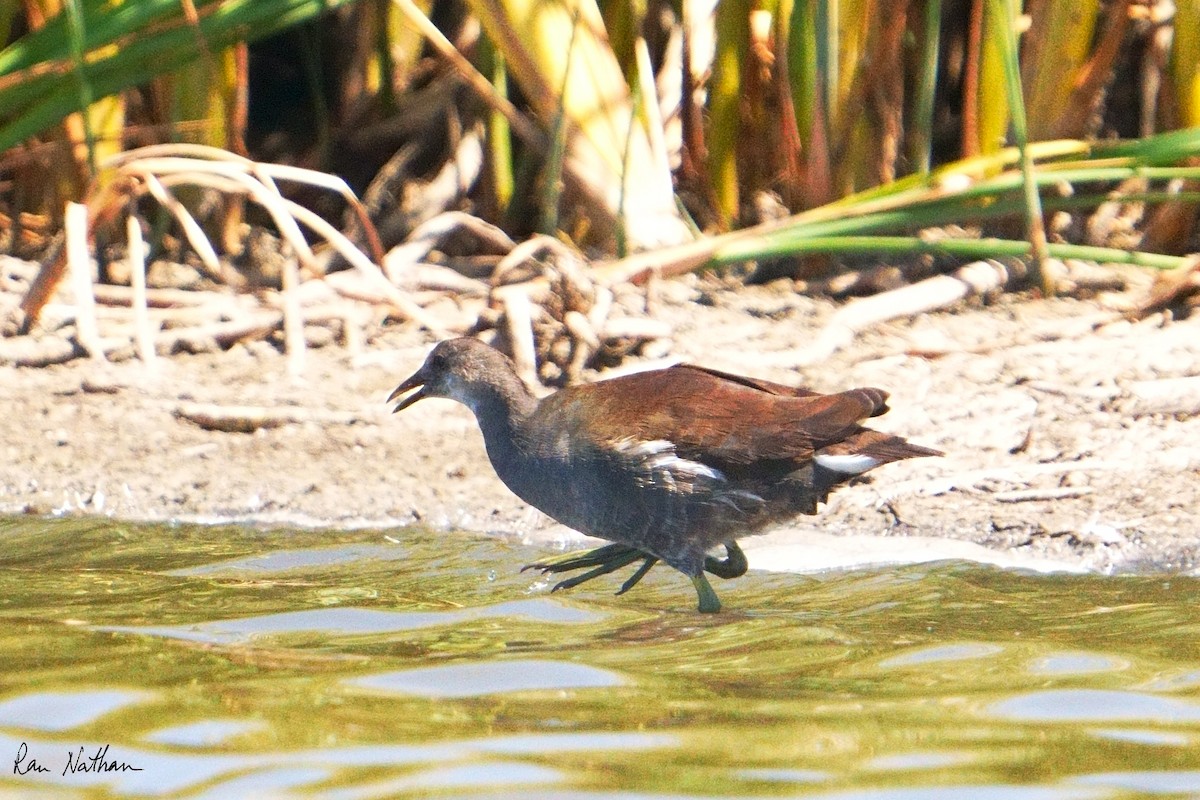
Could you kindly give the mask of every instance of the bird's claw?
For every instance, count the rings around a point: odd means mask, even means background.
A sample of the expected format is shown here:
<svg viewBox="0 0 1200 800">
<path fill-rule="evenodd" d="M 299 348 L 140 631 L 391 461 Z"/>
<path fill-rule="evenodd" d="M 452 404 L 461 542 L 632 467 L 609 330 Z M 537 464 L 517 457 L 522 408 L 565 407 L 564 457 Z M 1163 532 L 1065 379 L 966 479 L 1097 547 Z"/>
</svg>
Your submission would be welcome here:
<svg viewBox="0 0 1200 800">
<path fill-rule="evenodd" d="M 615 594 L 620 595 L 629 591 L 647 575 L 659 559 L 635 547 L 617 543 L 613 543 L 587 551 L 579 551 L 525 565 L 522 570 L 536 569 L 546 575 L 583 569 L 587 571 L 556 583 L 551 589 L 551 593 L 572 588 L 598 577 L 614 572 L 639 560 L 643 561 Z M 725 543 L 726 556 L 723 560 L 710 556 L 705 557 L 703 570 L 723 579 L 739 577 L 747 571 L 748 564 L 743 552 L 736 542 Z M 692 580 L 698 594 L 700 611 L 710 613 L 720 611 L 720 602 L 703 572 Z"/>
</svg>

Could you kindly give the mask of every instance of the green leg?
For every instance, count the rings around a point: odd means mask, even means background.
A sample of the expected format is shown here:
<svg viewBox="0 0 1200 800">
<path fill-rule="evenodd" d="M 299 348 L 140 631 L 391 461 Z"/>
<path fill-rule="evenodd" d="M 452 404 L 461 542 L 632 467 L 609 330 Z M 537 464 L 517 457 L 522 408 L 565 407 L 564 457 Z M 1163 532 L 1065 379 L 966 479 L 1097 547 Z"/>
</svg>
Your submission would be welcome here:
<svg viewBox="0 0 1200 800">
<path fill-rule="evenodd" d="M 720 578 L 727 579 L 739 577 L 748 570 L 748 562 L 743 552 L 736 542 L 729 542 L 724 545 L 726 550 L 726 559 L 719 560 L 711 556 L 706 556 L 704 569 Z"/>
<path fill-rule="evenodd" d="M 720 611 L 721 605 L 718 597 L 705 576 L 703 573 L 691 578 L 693 584 L 697 591 L 699 599 L 698 607 L 698 611 L 702 613 L 716 613 Z"/>
</svg>

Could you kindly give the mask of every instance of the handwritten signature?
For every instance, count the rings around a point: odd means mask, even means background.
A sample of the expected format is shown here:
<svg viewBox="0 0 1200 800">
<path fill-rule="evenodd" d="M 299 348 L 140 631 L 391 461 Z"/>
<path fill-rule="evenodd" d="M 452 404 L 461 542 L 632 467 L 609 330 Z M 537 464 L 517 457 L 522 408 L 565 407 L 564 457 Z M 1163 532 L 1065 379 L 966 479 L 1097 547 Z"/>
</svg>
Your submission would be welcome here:
<svg viewBox="0 0 1200 800">
<path fill-rule="evenodd" d="M 75 751 L 68 750 L 60 775 L 65 776 L 73 774 L 143 771 L 142 769 L 123 761 L 109 758 L 110 745 L 106 744 L 99 747 L 90 755 L 86 754 L 83 745 Z M 28 745 L 22 741 L 18 748 L 13 764 L 13 774 L 20 776 L 53 772 L 53 768 L 30 756 Z"/>
</svg>

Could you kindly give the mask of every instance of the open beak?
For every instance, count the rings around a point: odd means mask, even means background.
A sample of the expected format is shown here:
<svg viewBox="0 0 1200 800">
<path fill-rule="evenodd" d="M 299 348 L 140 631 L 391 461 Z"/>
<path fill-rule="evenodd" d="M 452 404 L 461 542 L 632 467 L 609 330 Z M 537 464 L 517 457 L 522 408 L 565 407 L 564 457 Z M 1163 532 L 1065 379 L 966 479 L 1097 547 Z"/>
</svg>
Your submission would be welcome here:
<svg viewBox="0 0 1200 800">
<path fill-rule="evenodd" d="M 396 413 L 408 407 L 427 396 L 424 390 L 425 378 L 420 370 L 399 385 L 388 398 L 389 403 L 399 400 L 392 413 Z M 406 397 L 401 396 L 413 389 L 417 390 Z"/>
</svg>

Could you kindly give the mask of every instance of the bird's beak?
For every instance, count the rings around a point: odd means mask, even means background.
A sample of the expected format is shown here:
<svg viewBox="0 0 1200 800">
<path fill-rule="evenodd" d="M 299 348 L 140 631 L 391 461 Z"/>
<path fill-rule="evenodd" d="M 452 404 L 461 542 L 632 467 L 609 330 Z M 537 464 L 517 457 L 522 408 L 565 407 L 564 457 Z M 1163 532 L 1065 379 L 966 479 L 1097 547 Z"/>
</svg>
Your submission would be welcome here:
<svg viewBox="0 0 1200 800">
<path fill-rule="evenodd" d="M 393 410 L 394 414 L 412 405 L 427 396 L 424 390 L 425 378 L 421 370 L 419 370 L 401 383 L 390 395 L 387 402 L 399 401 Z M 404 394 L 413 389 L 418 390 L 401 399 Z"/>
</svg>

